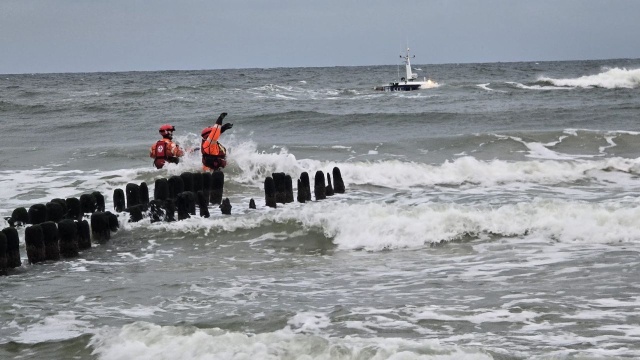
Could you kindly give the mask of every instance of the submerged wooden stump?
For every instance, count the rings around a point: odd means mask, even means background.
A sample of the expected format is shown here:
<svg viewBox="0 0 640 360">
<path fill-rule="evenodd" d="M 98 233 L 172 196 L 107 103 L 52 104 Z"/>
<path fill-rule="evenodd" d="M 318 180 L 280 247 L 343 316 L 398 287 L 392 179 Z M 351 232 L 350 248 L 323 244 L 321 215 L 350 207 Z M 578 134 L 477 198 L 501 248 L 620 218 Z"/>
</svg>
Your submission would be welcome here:
<svg viewBox="0 0 640 360">
<path fill-rule="evenodd" d="M 142 220 L 144 216 L 144 212 L 146 211 L 147 207 L 148 206 L 140 204 L 126 208 L 129 213 L 129 221 L 132 222 L 137 222 Z"/>
<path fill-rule="evenodd" d="M 169 199 L 165 201 L 165 208 L 164 206 L 165 212 L 165 221 L 170 222 L 171 222 L 175 221 L 176 205 L 176 201 L 173 199 Z"/>
<path fill-rule="evenodd" d="M 150 219 L 151 223 L 163 221 L 165 218 L 165 202 L 166 200 L 155 199 L 150 202 Z"/>
<path fill-rule="evenodd" d="M 225 198 L 220 206 L 220 207 L 222 214 L 229 215 L 231 214 L 231 211 L 232 207 L 228 198 Z"/>
</svg>

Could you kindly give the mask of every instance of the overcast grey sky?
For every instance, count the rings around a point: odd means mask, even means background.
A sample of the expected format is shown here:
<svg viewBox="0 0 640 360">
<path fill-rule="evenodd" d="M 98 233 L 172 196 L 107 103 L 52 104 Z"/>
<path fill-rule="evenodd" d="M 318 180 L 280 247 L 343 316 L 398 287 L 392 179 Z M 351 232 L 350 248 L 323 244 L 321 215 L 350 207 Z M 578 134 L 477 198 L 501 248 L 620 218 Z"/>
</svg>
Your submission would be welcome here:
<svg viewBox="0 0 640 360">
<path fill-rule="evenodd" d="M 145 70 L 381 65 L 398 63 L 398 56 L 408 41 L 417 64 L 631 58 L 640 58 L 640 0 L 295 0 L 0 0 L 0 73 L 77 72 Z"/>
</svg>

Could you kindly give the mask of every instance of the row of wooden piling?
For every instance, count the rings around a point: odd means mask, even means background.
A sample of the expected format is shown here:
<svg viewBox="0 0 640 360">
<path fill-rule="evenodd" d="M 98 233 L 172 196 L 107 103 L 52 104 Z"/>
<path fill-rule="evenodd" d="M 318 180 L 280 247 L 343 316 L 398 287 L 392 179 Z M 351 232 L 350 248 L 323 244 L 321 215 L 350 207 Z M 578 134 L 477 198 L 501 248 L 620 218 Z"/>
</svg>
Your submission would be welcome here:
<svg viewBox="0 0 640 360">
<path fill-rule="evenodd" d="M 119 225 L 116 215 L 105 210 L 105 203 L 104 196 L 96 191 L 89 194 L 83 194 L 79 198 L 73 197 L 65 199 L 54 199 L 45 204 L 33 204 L 28 210 L 23 207 L 16 208 L 7 220 L 10 226 L 2 230 L 0 234 L 0 274 L 6 274 L 9 269 L 17 268 L 22 265 L 19 248 L 19 236 L 16 228 L 25 226 L 25 244 L 28 262 L 33 264 L 45 261 L 56 261 L 62 258 L 71 258 L 79 256 L 79 252 L 91 248 L 92 234 L 94 240 L 101 243 L 109 239 L 112 232 L 117 231 Z M 86 214 L 90 214 L 91 226 L 85 218 Z"/>
<path fill-rule="evenodd" d="M 113 196 L 115 212 L 129 212 L 129 221 L 138 222 L 148 215 L 151 222 L 166 221 L 175 221 L 177 211 L 177 220 L 183 220 L 196 215 L 198 210 L 201 217 L 208 218 L 210 215 L 208 205 L 219 205 L 223 214 L 230 214 L 231 206 L 228 199 L 222 199 L 224 183 L 224 174 L 220 171 L 212 172 L 186 172 L 166 178 L 155 179 L 155 184 L 153 200 L 150 200 L 148 187 L 146 183 L 137 184 L 131 183 L 127 184 L 125 189 L 115 189 Z"/>
<path fill-rule="evenodd" d="M 79 256 L 79 251 L 91 248 L 91 240 L 104 244 L 119 227 L 117 215 L 105 210 L 105 198 L 100 192 L 95 191 L 89 194 L 83 194 L 78 198 L 54 199 L 45 204 L 36 204 L 27 209 L 23 207 L 16 208 L 8 219 L 10 226 L 0 231 L 0 274 L 6 274 L 8 269 L 20 267 L 19 237 L 16 227 L 30 225 L 25 228 L 25 244 L 29 263 L 33 264 L 49 260 L 54 261 L 63 258 L 71 258 Z M 153 200 L 150 200 L 148 186 L 144 181 L 140 184 L 128 183 L 124 189 L 114 189 L 113 202 L 115 213 L 129 212 L 129 221 L 136 222 L 149 215 L 151 222 L 164 221 L 172 221 L 181 220 L 196 216 L 196 207 L 201 217 L 210 217 L 208 205 L 218 205 L 223 214 L 231 214 L 232 206 L 228 198 L 223 199 L 224 175 L 221 171 L 198 173 L 187 172 L 167 178 L 156 179 Z M 294 202 L 292 177 L 284 173 L 273 173 L 264 180 L 265 202 L 266 206 L 276 208 L 278 203 L 284 204 Z M 326 183 L 323 171 L 316 171 L 313 192 L 316 200 L 321 200 L 336 193 L 345 193 L 345 187 L 338 167 L 332 169 L 333 185 L 331 174 L 326 173 Z M 303 172 L 297 182 L 297 202 L 304 203 L 311 200 L 311 190 L 308 172 Z M 250 199 L 249 208 L 256 209 L 255 201 Z M 90 224 L 85 218 L 90 213 Z"/>
<path fill-rule="evenodd" d="M 267 177 L 264 182 L 265 202 L 266 206 L 276 208 L 278 203 L 286 204 L 294 201 L 291 176 L 284 173 L 272 173 L 272 177 Z M 327 183 L 322 171 L 317 171 L 314 178 L 314 194 L 316 201 L 326 199 L 327 196 L 331 196 L 337 193 L 345 193 L 345 188 L 339 167 L 334 167 L 332 171 L 333 175 L 333 186 L 332 181 L 331 174 L 326 174 Z M 297 182 L 297 187 L 298 191 L 297 198 L 297 202 L 304 203 L 311 200 L 311 189 L 309 176 L 307 172 L 302 172 Z"/>
</svg>

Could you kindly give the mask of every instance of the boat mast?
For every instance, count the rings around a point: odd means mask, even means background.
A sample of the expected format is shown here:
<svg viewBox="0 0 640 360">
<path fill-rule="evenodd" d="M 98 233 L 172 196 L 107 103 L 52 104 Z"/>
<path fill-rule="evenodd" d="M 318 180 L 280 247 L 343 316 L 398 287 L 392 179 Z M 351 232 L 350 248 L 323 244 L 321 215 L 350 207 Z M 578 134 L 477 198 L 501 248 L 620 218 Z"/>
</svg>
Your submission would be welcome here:
<svg viewBox="0 0 640 360">
<path fill-rule="evenodd" d="M 409 54 L 410 49 L 407 46 L 406 55 L 403 55 L 405 56 L 400 55 L 401 58 L 404 58 L 406 71 L 406 81 L 408 81 L 416 79 L 417 75 L 417 74 L 412 73 L 412 71 L 410 61 L 411 56 Z M 415 58 L 415 55 L 411 57 Z"/>
</svg>

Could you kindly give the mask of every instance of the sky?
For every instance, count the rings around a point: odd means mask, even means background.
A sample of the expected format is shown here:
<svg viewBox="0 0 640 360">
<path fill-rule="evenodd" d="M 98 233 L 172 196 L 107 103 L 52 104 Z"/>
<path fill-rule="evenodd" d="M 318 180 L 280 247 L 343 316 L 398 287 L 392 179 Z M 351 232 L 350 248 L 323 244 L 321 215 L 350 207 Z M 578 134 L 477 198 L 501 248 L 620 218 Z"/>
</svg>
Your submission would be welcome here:
<svg viewBox="0 0 640 360">
<path fill-rule="evenodd" d="M 244 68 L 358 66 L 399 64 L 399 56 L 408 45 L 415 56 L 414 64 L 462 63 L 640 58 L 640 0 L 307 0 L 0 0 L 0 74 L 117 71 L 186 70 Z"/>
</svg>

